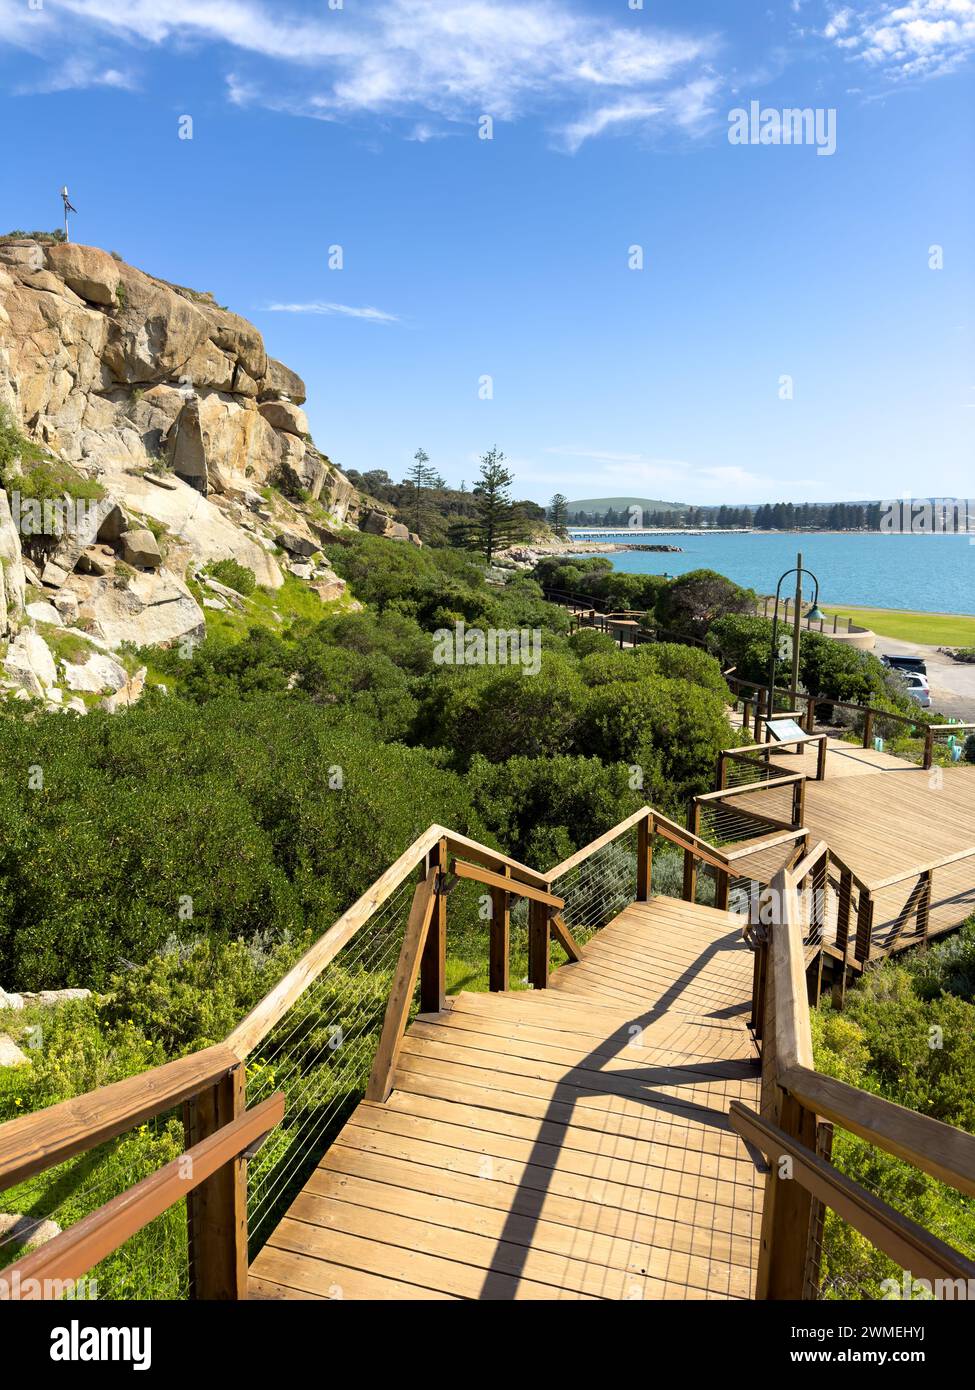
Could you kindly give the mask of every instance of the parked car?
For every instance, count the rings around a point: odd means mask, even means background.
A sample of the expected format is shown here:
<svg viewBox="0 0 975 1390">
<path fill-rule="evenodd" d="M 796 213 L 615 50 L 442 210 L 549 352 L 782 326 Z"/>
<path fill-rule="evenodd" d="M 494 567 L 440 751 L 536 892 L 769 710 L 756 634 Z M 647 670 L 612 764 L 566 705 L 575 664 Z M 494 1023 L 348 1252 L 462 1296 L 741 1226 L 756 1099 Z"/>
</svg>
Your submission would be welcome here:
<svg viewBox="0 0 975 1390">
<path fill-rule="evenodd" d="M 907 687 L 907 694 L 924 708 L 930 707 L 931 703 L 929 686 L 926 676 L 908 671 L 899 671 L 898 673 Z"/>
<path fill-rule="evenodd" d="M 882 663 L 891 669 L 900 672 L 909 672 L 919 674 L 926 677 L 927 673 L 925 660 L 921 657 L 911 656 L 891 656 L 885 655 L 881 657 Z"/>
</svg>

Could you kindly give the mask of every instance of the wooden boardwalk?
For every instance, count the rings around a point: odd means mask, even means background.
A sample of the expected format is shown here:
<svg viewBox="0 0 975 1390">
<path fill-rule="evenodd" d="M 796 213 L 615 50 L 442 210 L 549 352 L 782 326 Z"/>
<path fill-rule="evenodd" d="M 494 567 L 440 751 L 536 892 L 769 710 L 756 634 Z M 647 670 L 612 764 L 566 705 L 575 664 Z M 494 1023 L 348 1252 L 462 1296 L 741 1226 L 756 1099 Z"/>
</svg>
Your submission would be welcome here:
<svg viewBox="0 0 975 1390">
<path fill-rule="evenodd" d="M 926 770 L 897 757 L 829 739 L 825 780 L 806 783 L 803 822 L 813 843 L 821 840 L 872 890 L 895 875 L 915 875 L 945 857 L 972 853 L 935 871 L 928 935 L 930 939 L 956 928 L 975 912 L 975 766 L 964 765 Z M 915 883 L 909 876 L 890 888 L 877 888 L 873 940 L 880 947 L 888 939 Z M 772 755 L 771 762 L 787 772 L 815 775 L 816 751 L 807 747 L 801 756 L 789 751 Z M 729 804 L 741 810 L 780 812 L 781 791 L 730 798 Z M 739 867 L 768 881 L 783 863 L 782 850 L 741 860 Z M 904 949 L 916 943 L 912 933 L 900 938 L 897 949 Z"/>
<path fill-rule="evenodd" d="M 259 1298 L 430 1299 L 546 1299 L 752 1298 L 764 1177 L 726 1117 L 732 1099 L 758 1108 L 757 1052 L 748 1028 L 753 956 L 742 941 L 740 916 L 660 897 L 626 908 L 583 949 L 583 960 L 553 972 L 548 990 L 456 995 L 442 1014 L 417 1017 L 406 1034 L 391 1094 L 384 1104 L 361 1102 L 251 1267 L 250 1293 Z"/>
</svg>

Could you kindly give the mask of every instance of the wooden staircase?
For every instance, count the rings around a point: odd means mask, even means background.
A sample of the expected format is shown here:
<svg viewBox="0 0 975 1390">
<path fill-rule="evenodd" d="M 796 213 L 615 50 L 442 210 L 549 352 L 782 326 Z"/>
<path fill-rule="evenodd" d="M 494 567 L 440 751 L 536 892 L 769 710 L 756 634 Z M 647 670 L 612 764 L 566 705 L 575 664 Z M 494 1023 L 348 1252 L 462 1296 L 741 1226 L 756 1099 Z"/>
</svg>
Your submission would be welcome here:
<svg viewBox="0 0 975 1390">
<path fill-rule="evenodd" d="M 753 1290 L 764 1177 L 726 1119 L 733 1099 L 756 1105 L 759 1081 L 756 1049 L 745 1023 L 750 1005 L 753 958 L 742 939 L 740 916 L 671 899 L 656 898 L 627 908 L 582 949 L 582 960 L 554 971 L 547 990 L 458 995 L 437 1015 L 419 1015 L 405 1034 L 391 1093 L 384 1104 L 362 1101 L 251 1267 L 251 1297 L 540 1299 L 749 1298 Z"/>
</svg>

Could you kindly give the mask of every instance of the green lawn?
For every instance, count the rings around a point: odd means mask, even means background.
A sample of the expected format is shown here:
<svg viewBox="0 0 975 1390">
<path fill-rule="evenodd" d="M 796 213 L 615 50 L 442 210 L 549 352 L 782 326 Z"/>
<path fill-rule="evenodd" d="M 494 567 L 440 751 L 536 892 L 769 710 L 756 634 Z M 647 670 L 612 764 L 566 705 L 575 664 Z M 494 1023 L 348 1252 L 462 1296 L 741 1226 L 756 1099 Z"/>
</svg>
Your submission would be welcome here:
<svg viewBox="0 0 975 1390">
<path fill-rule="evenodd" d="M 873 631 L 879 635 L 909 642 L 939 646 L 975 646 L 975 616 L 923 613 L 909 611 L 835 605 L 828 605 L 823 609 L 831 619 L 835 613 Z"/>
</svg>

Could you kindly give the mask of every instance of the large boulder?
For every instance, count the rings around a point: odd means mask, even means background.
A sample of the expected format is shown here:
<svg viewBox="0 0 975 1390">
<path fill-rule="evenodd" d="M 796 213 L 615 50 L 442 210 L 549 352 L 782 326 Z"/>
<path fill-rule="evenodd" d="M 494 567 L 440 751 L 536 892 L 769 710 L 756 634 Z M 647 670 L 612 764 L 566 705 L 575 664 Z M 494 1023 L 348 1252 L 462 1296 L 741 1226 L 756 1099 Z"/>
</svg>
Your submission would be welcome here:
<svg viewBox="0 0 975 1390">
<path fill-rule="evenodd" d="M 114 306 L 121 275 L 119 264 L 111 255 L 98 248 L 71 243 L 50 246 L 47 252 L 47 262 L 49 269 L 59 276 L 76 293 L 85 300 L 107 306 Z"/>
<path fill-rule="evenodd" d="M 11 642 L 3 662 L 3 669 L 8 680 L 36 698 L 41 698 L 49 688 L 57 684 L 57 670 L 54 658 L 44 639 L 37 633 L 31 630 L 24 630 Z"/>
<path fill-rule="evenodd" d="M 84 663 L 63 662 L 64 683 L 70 690 L 90 693 L 117 692 L 127 685 L 128 677 L 126 670 L 110 656 L 100 653 L 92 653 Z"/>
<path fill-rule="evenodd" d="M 0 244 L 0 262 L 15 267 L 24 269 L 28 271 L 39 271 L 45 268 L 45 249 L 35 241 L 27 239 L 22 239 L 17 241 L 7 242 Z"/>
<path fill-rule="evenodd" d="M 121 534 L 125 524 L 124 514 L 115 497 L 108 495 L 98 499 L 78 501 L 66 515 L 66 528 L 56 546 L 49 552 L 41 575 L 42 583 L 48 586 L 59 588 L 73 571 L 83 553 L 100 540 L 115 539 Z"/>
<path fill-rule="evenodd" d="M 266 372 L 259 396 L 261 400 L 285 398 L 300 406 L 304 404 L 307 398 L 305 384 L 300 376 L 278 360 L 268 357 Z"/>
<path fill-rule="evenodd" d="M 109 647 L 115 649 L 127 641 L 136 645 L 168 645 L 183 638 L 202 636 L 205 630 L 204 614 L 184 582 L 165 568 L 154 572 L 139 573 L 126 584 L 108 578 L 89 581 L 89 593 L 80 607 L 80 621 Z"/>
<path fill-rule="evenodd" d="M 309 432 L 307 415 L 302 409 L 290 401 L 278 400 L 269 400 L 261 403 L 258 408 L 262 416 L 276 429 L 298 436 L 307 436 Z"/>
<path fill-rule="evenodd" d="M 201 421 L 199 400 L 195 395 L 186 401 L 167 436 L 168 461 L 174 473 L 205 496 L 209 490 L 209 478 L 207 464 L 206 448 Z"/>
<path fill-rule="evenodd" d="M 200 567 L 214 560 L 231 558 L 254 572 L 258 584 L 275 590 L 283 584 L 283 575 L 273 555 L 268 553 L 257 541 L 229 519 L 221 509 L 187 482 L 174 477 L 158 481 L 120 469 L 103 475 L 103 481 L 130 511 L 149 517 L 165 526 L 169 535 L 183 544 L 190 567 Z"/>
<path fill-rule="evenodd" d="M 252 381 L 257 382 L 264 378 L 267 372 L 268 360 L 262 335 L 256 327 L 245 319 L 229 311 L 203 302 L 200 307 L 208 322 L 210 340 L 233 359 Z"/>
<path fill-rule="evenodd" d="M 10 631 L 23 613 L 25 607 L 26 575 L 23 563 L 20 537 L 12 517 L 6 492 L 0 487 L 0 637 Z"/>
<path fill-rule="evenodd" d="M 123 532 L 119 539 L 123 561 L 139 569 L 156 569 L 161 566 L 163 558 L 158 542 L 151 530 L 143 527 Z"/>
<path fill-rule="evenodd" d="M 359 500 L 358 491 L 347 477 L 330 462 L 320 493 L 320 499 L 338 522 L 355 522 L 358 516 Z"/>
<path fill-rule="evenodd" d="M 160 282 L 125 264 L 121 264 L 118 291 L 119 307 L 109 321 L 108 339 L 102 357 L 116 379 L 130 384 L 179 378 L 181 370 L 208 338 L 210 326 L 208 319 L 198 306 Z"/>
<path fill-rule="evenodd" d="M 410 533 L 405 525 L 395 522 L 391 516 L 384 512 L 374 509 L 367 512 L 360 523 L 360 529 L 368 533 L 392 539 L 408 541 Z"/>
</svg>

